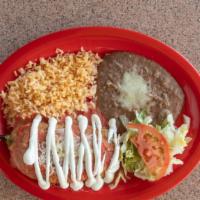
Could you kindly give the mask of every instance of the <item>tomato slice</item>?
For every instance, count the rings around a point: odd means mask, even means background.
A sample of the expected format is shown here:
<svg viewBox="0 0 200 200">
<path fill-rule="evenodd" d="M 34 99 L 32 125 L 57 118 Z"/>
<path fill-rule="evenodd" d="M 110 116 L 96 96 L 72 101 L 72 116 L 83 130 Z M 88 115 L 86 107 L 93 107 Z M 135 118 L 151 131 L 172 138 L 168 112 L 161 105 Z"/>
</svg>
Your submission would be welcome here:
<svg viewBox="0 0 200 200">
<path fill-rule="evenodd" d="M 169 145 L 168 143 L 162 134 L 155 128 L 151 126 L 142 124 L 136 124 L 130 123 L 132 124 L 128 124 L 128 128 L 134 128 L 138 130 L 138 134 L 137 134 L 130 139 L 131 141 L 136 147 L 146 166 L 150 172 L 155 178 L 155 180 L 157 180 L 164 176 L 169 165 L 170 160 L 170 156 Z"/>
</svg>

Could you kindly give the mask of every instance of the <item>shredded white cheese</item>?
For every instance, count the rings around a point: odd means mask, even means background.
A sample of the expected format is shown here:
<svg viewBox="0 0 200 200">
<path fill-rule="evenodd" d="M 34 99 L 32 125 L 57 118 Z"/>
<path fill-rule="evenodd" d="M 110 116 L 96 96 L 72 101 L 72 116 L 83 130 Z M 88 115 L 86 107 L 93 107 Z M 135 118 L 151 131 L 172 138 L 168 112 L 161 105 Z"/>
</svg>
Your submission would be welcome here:
<svg viewBox="0 0 200 200">
<path fill-rule="evenodd" d="M 133 71 L 129 72 L 125 72 L 122 79 L 121 83 L 118 85 L 120 93 L 118 100 L 118 101 L 121 105 L 123 107 L 129 110 L 136 109 L 138 109 L 146 105 L 146 104 L 149 100 L 150 97 L 148 95 L 149 91 L 146 81 L 139 75 Z"/>
</svg>

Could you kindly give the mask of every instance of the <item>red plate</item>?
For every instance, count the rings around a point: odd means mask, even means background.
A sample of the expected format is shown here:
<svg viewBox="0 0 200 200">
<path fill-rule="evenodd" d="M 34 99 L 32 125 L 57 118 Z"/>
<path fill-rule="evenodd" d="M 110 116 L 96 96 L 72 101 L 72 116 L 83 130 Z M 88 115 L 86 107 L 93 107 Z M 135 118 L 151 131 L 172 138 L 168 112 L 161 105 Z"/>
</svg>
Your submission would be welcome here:
<svg viewBox="0 0 200 200">
<path fill-rule="evenodd" d="M 40 57 L 54 56 L 56 48 L 60 48 L 66 51 L 78 51 L 81 47 L 102 54 L 114 51 L 128 51 L 145 56 L 157 62 L 167 70 L 176 79 L 183 89 L 186 97 L 183 113 L 191 117 L 192 122 L 189 135 L 193 138 L 185 152 L 181 157 L 184 161 L 184 165 L 176 167 L 173 174 L 153 183 L 142 181 L 134 178 L 126 183 L 122 183 L 114 190 L 110 190 L 107 186 L 98 192 L 94 192 L 88 189 L 78 192 L 74 192 L 69 189 L 65 190 L 57 188 L 52 188 L 46 191 L 39 189 L 37 182 L 26 177 L 16 170 L 12 168 L 9 162 L 9 152 L 4 142 L 0 142 L 0 166 L 5 175 L 16 184 L 25 190 L 43 199 L 65 199 L 76 200 L 81 199 L 94 200 L 102 200 L 102 198 L 113 200 L 133 199 L 135 200 L 150 199 L 165 192 L 173 187 L 186 177 L 197 164 L 200 158 L 200 115 L 200 86 L 199 88 L 200 77 L 198 73 L 188 61 L 173 49 L 158 41 L 143 34 L 132 31 L 108 27 L 87 27 L 85 28 L 78 28 L 70 29 L 51 34 L 40 38 L 19 49 L 4 62 L 0 68 L 1 79 L 0 80 L 0 91 L 4 88 L 6 82 L 13 79 L 13 71 L 25 65 L 30 60 L 34 60 Z M 5 133 L 5 124 L 1 114 L 0 123 L 0 132 Z"/>
</svg>

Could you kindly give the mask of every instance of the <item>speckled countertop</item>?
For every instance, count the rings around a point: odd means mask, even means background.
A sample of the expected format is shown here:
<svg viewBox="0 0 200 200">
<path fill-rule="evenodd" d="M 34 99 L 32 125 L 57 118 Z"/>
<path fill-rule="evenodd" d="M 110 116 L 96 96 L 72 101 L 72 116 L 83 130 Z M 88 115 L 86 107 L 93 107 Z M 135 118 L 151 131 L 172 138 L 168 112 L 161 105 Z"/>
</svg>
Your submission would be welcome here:
<svg viewBox="0 0 200 200">
<path fill-rule="evenodd" d="M 0 0 L 0 63 L 9 55 L 21 46 L 34 39 L 42 35 L 65 28 L 77 26 L 91 26 L 96 25 L 115 26 L 132 29 L 145 33 L 162 41 L 173 47 L 186 57 L 200 71 L 200 0 L 109 0 L 37 0 Z M 195 200 L 200 199 L 200 167 L 197 167 L 190 176 L 174 189 L 158 198 L 160 200 Z M 0 199 L 9 200 L 13 199 L 26 200 L 37 199 L 22 190 L 13 184 L 2 175 L 0 175 Z"/>
</svg>

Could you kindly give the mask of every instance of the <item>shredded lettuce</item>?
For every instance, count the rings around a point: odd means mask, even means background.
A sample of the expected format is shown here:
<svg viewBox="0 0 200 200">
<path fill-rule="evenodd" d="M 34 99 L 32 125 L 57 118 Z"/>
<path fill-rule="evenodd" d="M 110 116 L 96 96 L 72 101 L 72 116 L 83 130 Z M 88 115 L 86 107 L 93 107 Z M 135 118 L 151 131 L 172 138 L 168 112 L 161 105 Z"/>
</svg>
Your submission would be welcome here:
<svg viewBox="0 0 200 200">
<path fill-rule="evenodd" d="M 182 154 L 184 151 L 186 147 L 191 140 L 191 138 L 186 136 L 189 130 L 190 124 L 190 118 L 185 115 L 183 116 L 184 118 L 184 122 L 181 126 L 177 128 L 174 121 L 172 114 L 169 114 L 166 119 L 165 119 L 161 125 L 156 125 L 155 127 L 166 139 L 169 144 L 170 148 L 170 163 L 166 172 L 166 176 L 167 175 L 173 172 L 173 165 L 179 165 L 184 164 L 182 160 L 176 158 L 177 153 L 178 154 Z M 122 165 L 125 171 L 134 173 L 135 176 L 145 180 L 149 180 L 152 181 L 156 178 L 151 174 L 149 173 L 147 168 L 144 163 L 135 146 L 129 141 L 130 137 L 137 133 L 137 129 L 127 129 L 127 132 L 122 135 L 121 157 Z M 148 117 L 145 112 L 139 112 L 141 113 L 136 112 L 136 116 L 134 121 L 132 122 L 142 124 L 151 125 L 152 127 L 152 119 L 149 115 Z M 125 124 L 126 122 L 127 125 L 127 119 L 123 118 Z"/>
<path fill-rule="evenodd" d="M 135 176 L 144 180 L 147 180 L 152 181 L 156 178 L 151 174 L 150 174 L 146 166 L 138 152 L 136 147 L 130 142 L 130 138 L 136 134 L 137 134 L 137 131 L 129 129 L 127 133 L 124 137 L 123 139 L 123 143 L 121 147 L 121 153 L 120 157 L 122 165 L 125 174 L 126 176 L 127 172 L 132 173 L 134 173 Z"/>
<path fill-rule="evenodd" d="M 160 133 L 161 132 L 168 142 L 170 146 L 170 158 L 171 156 L 170 162 L 166 175 L 171 174 L 169 173 L 173 172 L 173 165 L 178 165 L 183 164 L 183 161 L 180 160 L 175 157 L 177 154 L 182 154 L 190 141 L 191 141 L 191 138 L 186 136 L 189 130 L 190 124 L 190 118 L 185 115 L 183 116 L 184 118 L 184 122 L 181 126 L 177 128 L 174 123 L 174 120 L 172 114 L 169 114 L 167 117 L 166 122 L 167 122 L 165 126 L 164 127 L 159 129 Z"/>
<path fill-rule="evenodd" d="M 151 124 L 152 120 L 153 119 L 149 116 L 147 116 L 145 111 L 143 111 L 139 113 L 136 111 L 135 113 L 136 117 L 135 118 L 134 123 L 146 124 L 147 125 Z"/>
</svg>

